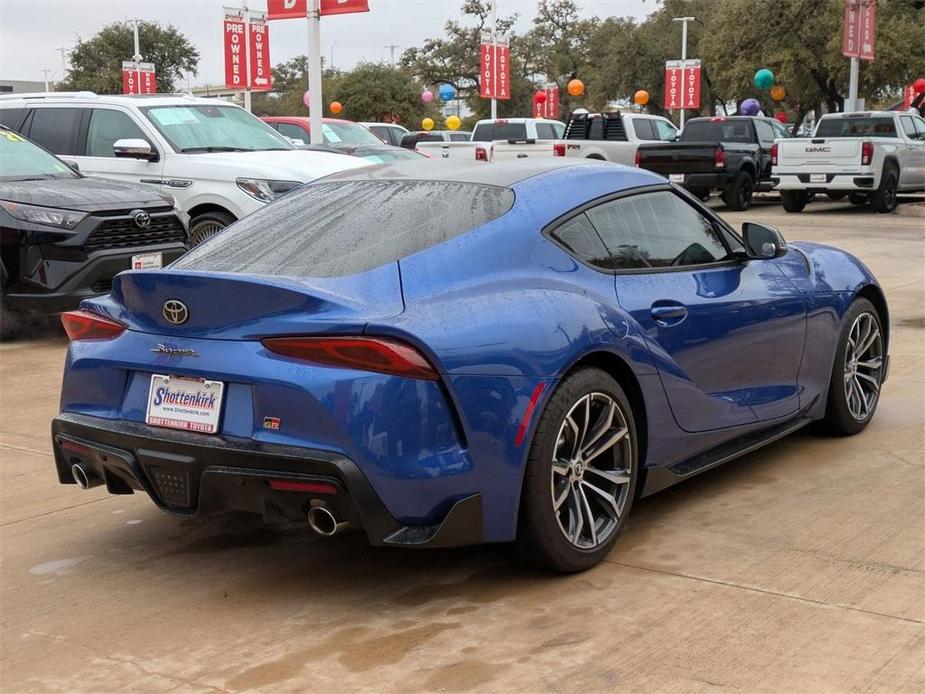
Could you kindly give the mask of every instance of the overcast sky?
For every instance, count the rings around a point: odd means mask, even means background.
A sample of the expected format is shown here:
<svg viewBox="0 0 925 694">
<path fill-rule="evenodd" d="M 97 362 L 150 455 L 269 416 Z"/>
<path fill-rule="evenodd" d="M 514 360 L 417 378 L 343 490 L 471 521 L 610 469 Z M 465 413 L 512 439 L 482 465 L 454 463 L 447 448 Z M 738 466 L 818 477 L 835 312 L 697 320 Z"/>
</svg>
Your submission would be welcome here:
<svg viewBox="0 0 925 694">
<path fill-rule="evenodd" d="M 43 80 L 43 67 L 52 70 L 51 80 L 61 79 L 61 54 L 55 48 L 73 46 L 78 37 L 89 38 L 106 23 L 135 18 L 175 24 L 200 50 L 199 74 L 191 78 L 191 85 L 224 82 L 221 27 L 223 6 L 240 6 L 240 0 L 0 0 L 0 79 Z M 446 19 L 460 16 L 461 0 L 369 0 L 371 12 L 325 18 L 322 22 L 322 51 L 329 62 L 332 48 L 336 67 L 348 68 L 361 60 L 388 60 L 388 44 L 397 44 L 396 58 L 404 48 L 420 45 L 425 39 L 440 35 Z M 274 64 L 305 53 L 306 27 L 303 20 L 282 20 L 271 23 L 271 59 Z M 655 0 L 577 0 L 584 15 L 643 17 L 654 9 Z M 535 13 L 536 0 L 498 0 L 499 14 L 519 13 L 518 32 L 527 29 Z M 249 0 L 250 9 L 266 10 L 266 0 Z"/>
</svg>

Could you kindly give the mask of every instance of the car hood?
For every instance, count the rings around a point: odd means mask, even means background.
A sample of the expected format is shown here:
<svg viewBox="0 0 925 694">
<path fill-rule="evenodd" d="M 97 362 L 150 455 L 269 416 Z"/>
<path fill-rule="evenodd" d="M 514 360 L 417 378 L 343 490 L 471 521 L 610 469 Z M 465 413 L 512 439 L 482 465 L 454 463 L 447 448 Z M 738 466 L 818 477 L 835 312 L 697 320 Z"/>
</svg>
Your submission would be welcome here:
<svg viewBox="0 0 925 694">
<path fill-rule="evenodd" d="M 294 149 L 275 151 L 194 153 L 176 155 L 178 160 L 182 158 L 182 166 L 176 166 L 176 171 L 169 162 L 164 175 L 181 177 L 189 176 L 190 172 L 216 179 L 245 177 L 306 182 L 337 172 L 364 166 L 368 163 L 353 157 L 327 152 Z"/>
<path fill-rule="evenodd" d="M 0 182 L 0 199 L 26 204 L 71 209 L 83 211 L 95 211 L 149 207 L 174 206 L 173 198 L 168 194 L 159 192 L 155 187 L 87 176 L 79 178 Z"/>
</svg>

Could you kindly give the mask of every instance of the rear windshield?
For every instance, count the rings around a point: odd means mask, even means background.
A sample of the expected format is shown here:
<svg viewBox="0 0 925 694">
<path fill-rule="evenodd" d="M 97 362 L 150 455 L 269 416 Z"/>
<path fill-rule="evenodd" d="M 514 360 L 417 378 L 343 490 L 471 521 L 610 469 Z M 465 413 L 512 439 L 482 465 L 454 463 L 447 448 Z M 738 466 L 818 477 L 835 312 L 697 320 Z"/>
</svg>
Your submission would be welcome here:
<svg viewBox="0 0 925 694">
<path fill-rule="evenodd" d="M 504 123 L 496 122 L 494 123 L 482 123 L 477 125 L 472 136 L 473 141 L 513 140 L 526 139 L 526 123 Z"/>
<path fill-rule="evenodd" d="M 513 206 L 514 194 L 510 189 L 494 186 L 442 181 L 338 181 L 305 185 L 237 222 L 207 242 L 195 248 L 172 265 L 176 269 L 301 277 L 331 277 L 355 274 L 383 265 L 445 241 L 501 216 Z"/>
<path fill-rule="evenodd" d="M 750 121 L 746 120 L 728 120 L 722 121 L 705 120 L 701 121 L 690 121 L 683 130 L 680 139 L 682 141 L 711 142 L 729 142 L 750 143 L 755 141 Z"/>
<path fill-rule="evenodd" d="M 857 118 L 836 117 L 832 118 L 821 118 L 814 136 L 819 137 L 896 137 L 895 123 L 893 117 L 863 117 Z"/>
</svg>

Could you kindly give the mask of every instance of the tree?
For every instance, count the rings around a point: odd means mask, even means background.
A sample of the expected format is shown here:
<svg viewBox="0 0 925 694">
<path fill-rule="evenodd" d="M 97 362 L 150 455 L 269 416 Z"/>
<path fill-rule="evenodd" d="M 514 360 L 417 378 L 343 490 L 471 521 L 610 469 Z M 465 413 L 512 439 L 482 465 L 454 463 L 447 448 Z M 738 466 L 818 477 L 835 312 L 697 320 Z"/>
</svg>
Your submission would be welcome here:
<svg viewBox="0 0 925 694">
<path fill-rule="evenodd" d="M 116 22 L 106 26 L 88 40 L 79 39 L 71 55 L 71 67 L 66 78 L 59 85 L 59 89 L 74 90 L 90 90 L 98 93 L 111 94 L 122 92 L 122 61 L 131 59 L 134 53 L 133 28 L 130 22 Z M 175 83 L 188 71 L 196 75 L 200 54 L 189 40 L 172 25 L 165 27 L 155 22 L 139 22 L 140 50 L 145 62 L 155 63 L 158 92 L 170 93 L 175 91 Z"/>
<path fill-rule="evenodd" d="M 424 104 L 419 97 L 424 87 L 405 70 L 387 63 L 359 63 L 353 70 L 340 74 L 334 82 L 330 93 L 331 99 L 339 101 L 343 106 L 343 117 L 359 121 L 392 121 L 414 125 L 426 116 L 437 118 L 439 114 L 436 104 Z"/>
</svg>

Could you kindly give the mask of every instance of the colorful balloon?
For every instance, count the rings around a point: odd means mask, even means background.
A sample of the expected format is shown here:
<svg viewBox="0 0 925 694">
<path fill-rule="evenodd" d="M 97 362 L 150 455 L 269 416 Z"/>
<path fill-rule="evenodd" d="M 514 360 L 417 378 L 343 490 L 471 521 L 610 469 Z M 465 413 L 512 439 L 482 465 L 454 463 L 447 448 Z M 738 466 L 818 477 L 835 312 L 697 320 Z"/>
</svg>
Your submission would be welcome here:
<svg viewBox="0 0 925 694">
<path fill-rule="evenodd" d="M 542 104 L 546 102 L 548 98 L 548 94 L 544 91 L 536 91 L 533 97 L 533 100 L 535 103 Z"/>
<path fill-rule="evenodd" d="M 762 90 L 770 88 L 774 84 L 775 78 L 773 73 L 770 69 L 762 68 L 756 72 L 753 80 L 755 87 Z"/>
<path fill-rule="evenodd" d="M 343 111 L 343 106 L 339 101 L 334 101 L 330 103 L 329 108 L 332 114 L 339 114 Z"/>
<path fill-rule="evenodd" d="M 445 102 L 453 100 L 456 96 L 456 89 L 452 85 L 448 84 L 441 84 L 438 90 L 439 98 Z"/>
<path fill-rule="evenodd" d="M 429 131 L 433 129 L 435 124 L 433 119 L 429 117 L 425 117 L 421 122 L 422 129 Z"/>
<path fill-rule="evenodd" d="M 760 103 L 755 98 L 748 98 L 741 103 L 740 112 L 742 115 L 753 116 L 758 114 L 761 109 Z"/>
<path fill-rule="evenodd" d="M 583 95 L 585 90 L 585 86 L 583 82 L 579 79 L 574 79 L 569 82 L 567 86 L 567 90 L 570 95 L 574 97 L 579 97 Z"/>
<path fill-rule="evenodd" d="M 776 85 L 771 88 L 770 93 L 771 98 L 775 101 L 781 101 L 786 97 L 786 92 L 783 86 L 779 85 Z"/>
<path fill-rule="evenodd" d="M 642 106 L 646 105 L 649 101 L 650 97 L 649 93 L 645 90 L 640 89 L 634 93 L 634 102 L 638 105 Z"/>
<path fill-rule="evenodd" d="M 305 91 L 303 95 L 302 101 L 306 108 L 310 108 L 310 93 L 309 91 Z"/>
<path fill-rule="evenodd" d="M 916 94 L 919 94 L 925 92 L 925 77 L 920 77 L 913 82 L 913 89 Z"/>
<path fill-rule="evenodd" d="M 462 123 L 460 118 L 455 115 L 451 115 L 447 117 L 445 123 L 447 128 L 451 130 L 458 130 L 461 126 Z"/>
<path fill-rule="evenodd" d="M 430 103 L 434 100 L 434 95 L 432 91 L 428 90 L 424 90 L 421 94 L 421 99 L 423 103 Z"/>
<path fill-rule="evenodd" d="M 782 111 L 779 111 L 774 114 L 774 118 L 780 122 L 786 124 L 789 120 L 787 113 Z"/>
</svg>

